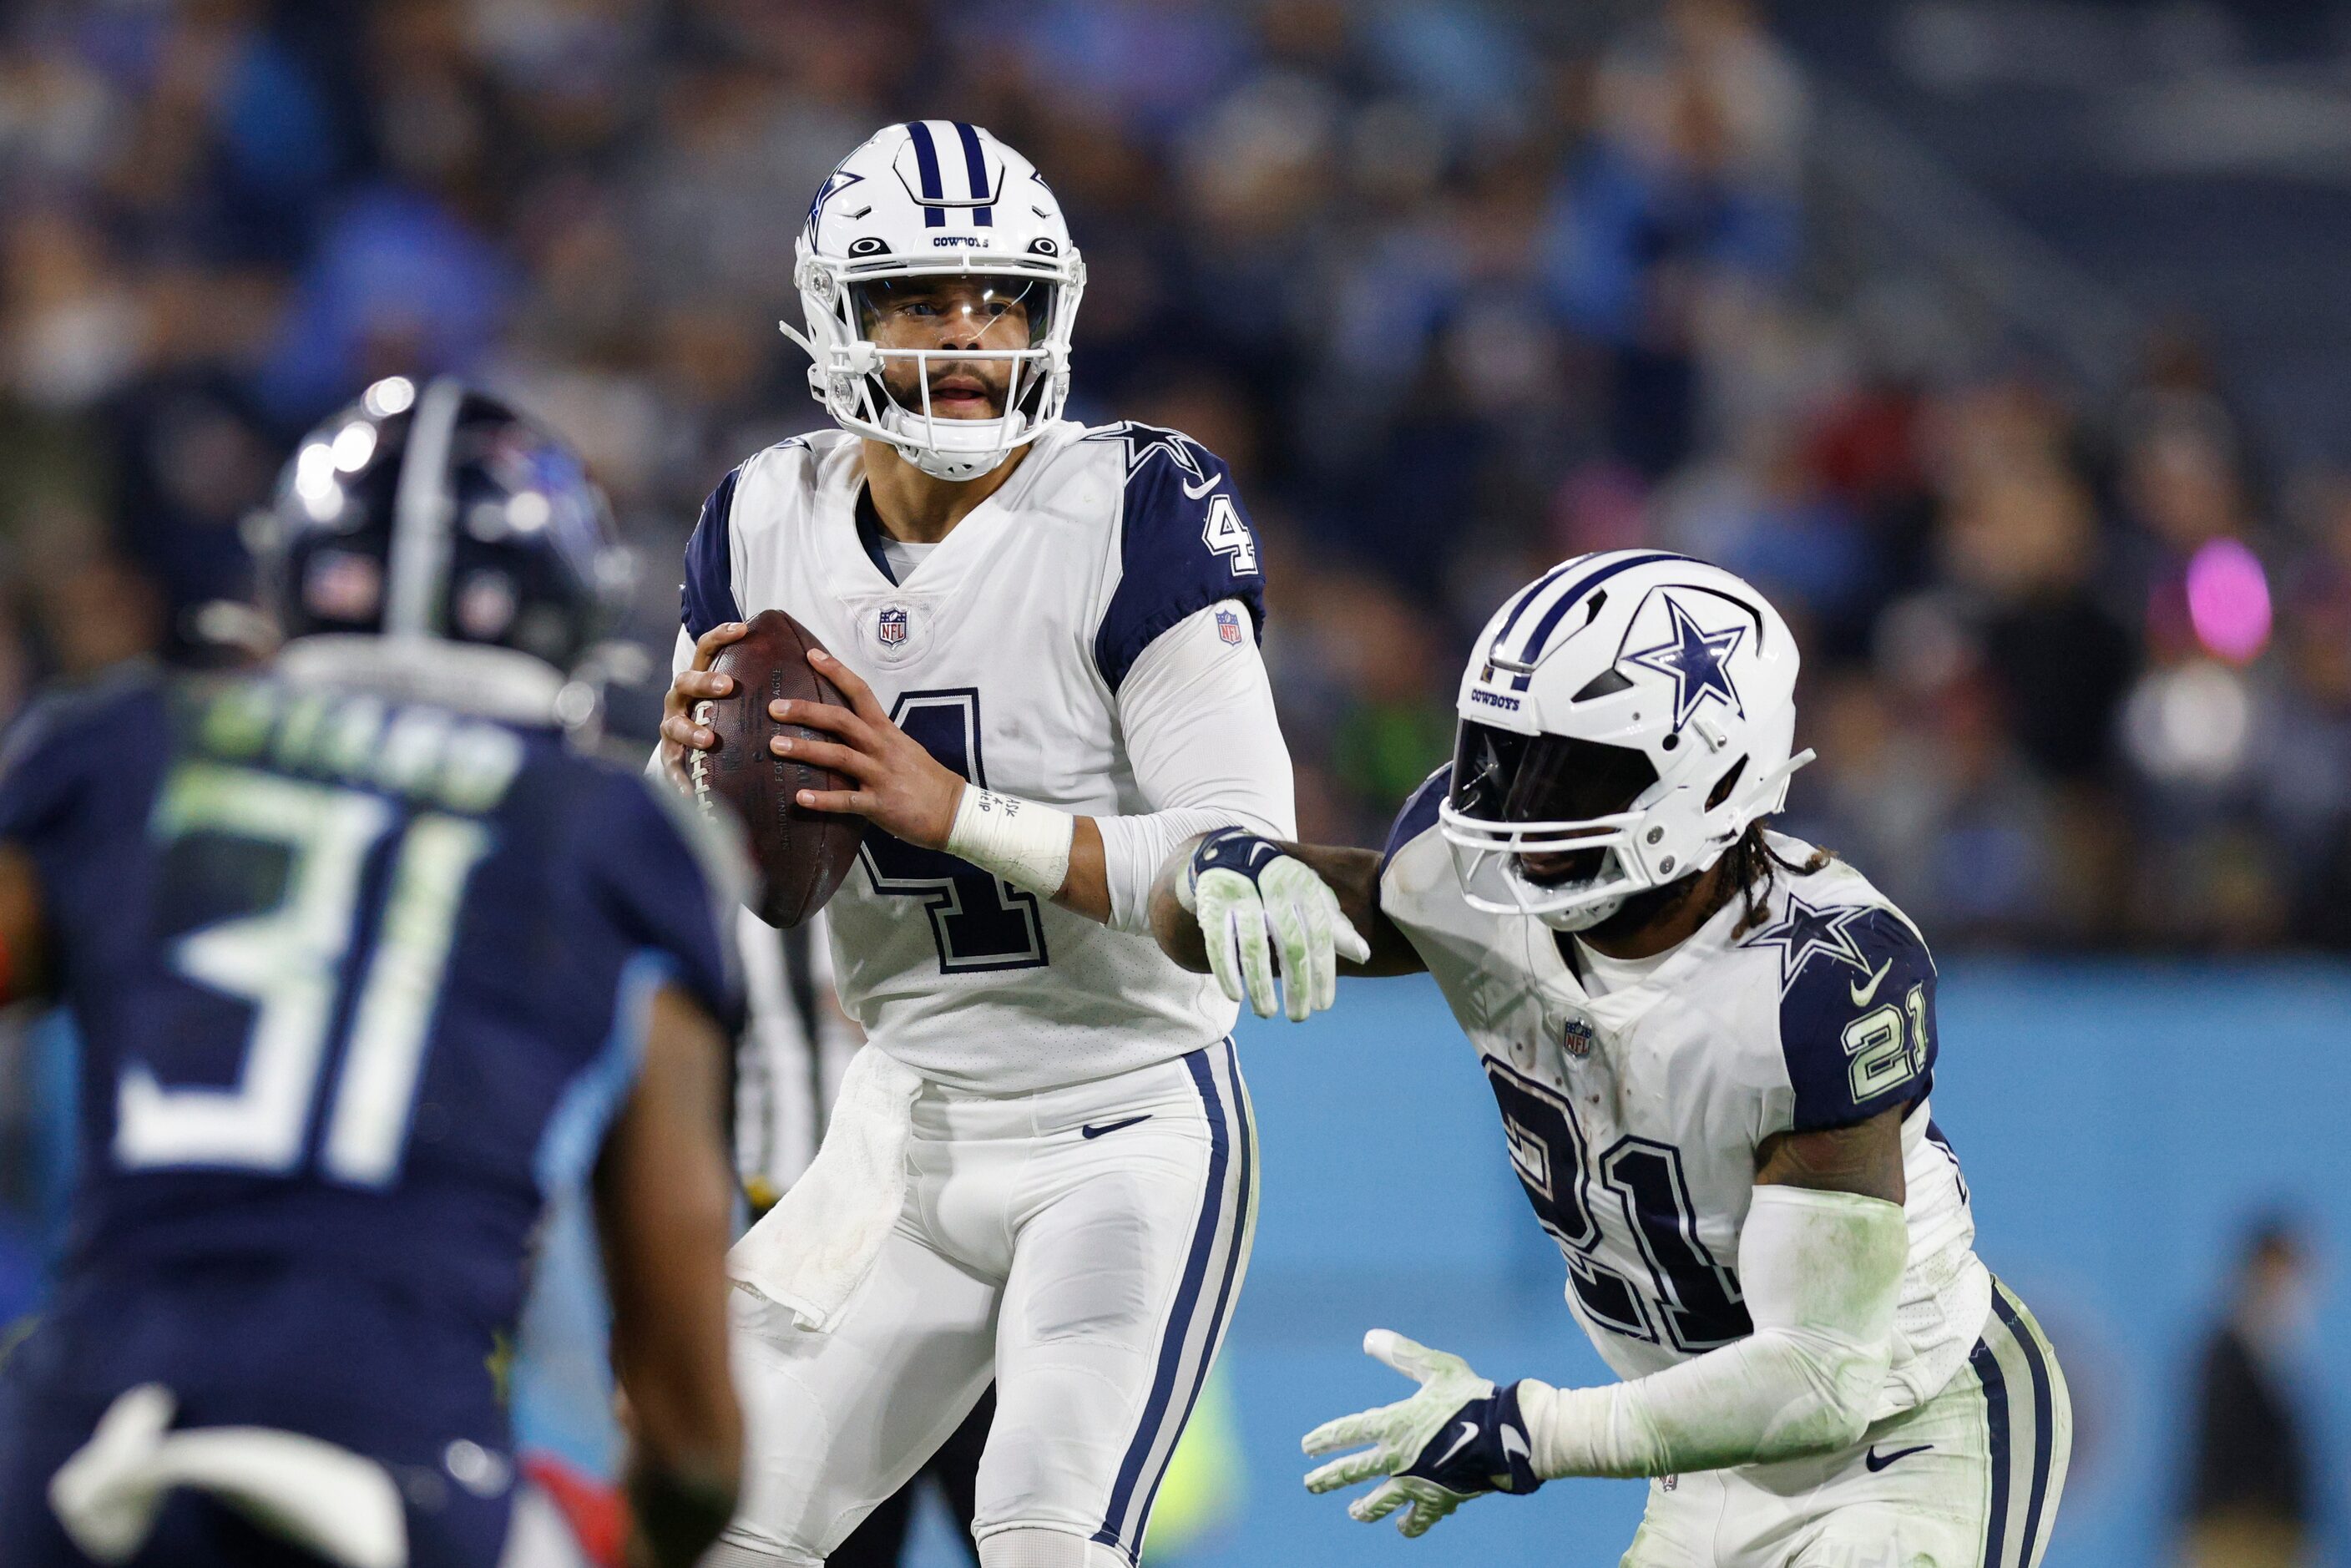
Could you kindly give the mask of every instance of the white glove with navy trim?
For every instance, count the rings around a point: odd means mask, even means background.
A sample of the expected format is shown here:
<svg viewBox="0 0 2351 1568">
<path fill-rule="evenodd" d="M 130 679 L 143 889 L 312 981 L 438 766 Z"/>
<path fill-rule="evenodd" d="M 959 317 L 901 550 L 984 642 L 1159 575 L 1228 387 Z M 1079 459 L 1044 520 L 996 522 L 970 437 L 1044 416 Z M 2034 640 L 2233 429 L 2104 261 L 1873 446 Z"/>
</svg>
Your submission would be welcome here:
<svg viewBox="0 0 2351 1568">
<path fill-rule="evenodd" d="M 1371 1444 L 1309 1472 L 1304 1484 L 1317 1494 L 1381 1476 L 1387 1478 L 1376 1490 L 1350 1504 L 1351 1518 L 1371 1523 L 1405 1507 L 1397 1527 L 1406 1538 L 1418 1537 L 1471 1497 L 1492 1491 L 1523 1495 L 1540 1487 L 1515 1383 L 1499 1390 L 1455 1354 L 1430 1349 L 1387 1330 L 1373 1330 L 1364 1338 L 1365 1352 L 1420 1383 L 1419 1392 L 1403 1401 L 1327 1423 L 1305 1436 L 1301 1447 L 1310 1457 Z"/>
<path fill-rule="evenodd" d="M 1337 958 L 1367 961 L 1370 946 L 1343 915 L 1336 894 L 1309 867 L 1275 842 L 1238 827 L 1210 833 L 1196 849 L 1179 885 L 1181 900 L 1199 922 L 1212 973 L 1229 999 L 1248 1002 L 1259 1017 L 1271 1017 L 1277 1009 L 1275 959 L 1278 953 L 1281 1009 L 1294 1022 L 1334 1003 Z"/>
</svg>

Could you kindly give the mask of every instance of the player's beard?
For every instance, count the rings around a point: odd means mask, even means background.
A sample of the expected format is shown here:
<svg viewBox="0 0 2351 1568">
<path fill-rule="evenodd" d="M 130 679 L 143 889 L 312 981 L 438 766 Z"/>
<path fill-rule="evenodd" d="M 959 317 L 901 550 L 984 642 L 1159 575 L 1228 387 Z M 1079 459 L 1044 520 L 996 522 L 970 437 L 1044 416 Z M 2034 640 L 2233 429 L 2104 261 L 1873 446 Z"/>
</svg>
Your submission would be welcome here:
<svg viewBox="0 0 2351 1568">
<path fill-rule="evenodd" d="M 929 371 L 930 410 L 935 418 L 977 422 L 1001 418 L 1006 411 L 1006 396 L 1013 372 L 1026 366 L 1004 361 L 947 361 Z M 882 385 L 893 402 L 911 417 L 922 418 L 925 408 L 922 366 L 894 366 L 883 371 Z M 941 400 L 939 393 L 943 382 L 967 379 L 979 382 L 978 397 Z"/>
</svg>

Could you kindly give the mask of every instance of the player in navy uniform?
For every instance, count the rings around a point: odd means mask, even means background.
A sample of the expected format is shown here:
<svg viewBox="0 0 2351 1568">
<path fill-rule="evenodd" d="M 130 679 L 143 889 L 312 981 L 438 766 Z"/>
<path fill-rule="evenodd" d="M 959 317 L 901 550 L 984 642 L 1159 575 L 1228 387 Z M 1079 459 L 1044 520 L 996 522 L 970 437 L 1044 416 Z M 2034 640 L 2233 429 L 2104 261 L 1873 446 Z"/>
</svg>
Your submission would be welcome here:
<svg viewBox="0 0 2351 1568">
<path fill-rule="evenodd" d="M 226 679 L 168 679 L 143 670 L 51 697 L 17 727 L 0 771 L 0 945 L 9 996 L 56 998 L 79 1025 L 79 1178 L 57 1301 L 0 1373 L 0 1539 L 10 1568 L 346 1563 L 357 1568 L 469 1568 L 572 1561 L 550 1506 L 515 1480 L 499 1372 L 548 1197 L 591 1180 L 611 1287 L 615 1359 L 637 1437 L 632 1490 L 643 1552 L 663 1564 L 690 1563 L 732 1511 L 740 1426 L 726 1372 L 723 1267 L 732 1188 L 723 1149 L 723 1032 L 737 1004 L 720 922 L 730 890 L 696 823 L 635 771 L 585 756 L 566 733 L 594 704 L 569 683 L 625 581 L 605 508 L 571 453 L 492 400 L 455 382 L 392 379 L 305 441 L 285 475 L 265 564 L 287 644 L 265 669 Z"/>
</svg>

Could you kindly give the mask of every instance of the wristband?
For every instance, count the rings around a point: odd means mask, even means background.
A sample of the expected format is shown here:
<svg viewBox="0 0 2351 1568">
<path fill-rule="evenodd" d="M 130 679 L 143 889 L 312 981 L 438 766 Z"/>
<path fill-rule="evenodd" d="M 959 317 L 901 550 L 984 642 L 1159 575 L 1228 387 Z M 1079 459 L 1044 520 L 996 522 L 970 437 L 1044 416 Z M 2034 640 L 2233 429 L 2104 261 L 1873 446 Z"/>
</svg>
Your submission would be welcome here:
<svg viewBox="0 0 2351 1568">
<path fill-rule="evenodd" d="M 1058 894 L 1068 877 L 1076 819 L 1052 807 L 996 793 L 967 781 L 963 789 L 945 850 L 1021 889 L 1049 897 Z"/>
</svg>

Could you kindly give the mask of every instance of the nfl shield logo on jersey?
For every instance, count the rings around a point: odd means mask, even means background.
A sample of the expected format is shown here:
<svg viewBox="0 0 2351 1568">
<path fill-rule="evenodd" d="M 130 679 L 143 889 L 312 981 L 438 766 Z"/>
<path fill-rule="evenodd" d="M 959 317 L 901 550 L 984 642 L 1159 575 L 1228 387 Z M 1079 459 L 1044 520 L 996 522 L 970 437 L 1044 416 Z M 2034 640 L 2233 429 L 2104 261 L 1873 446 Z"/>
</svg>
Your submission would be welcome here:
<svg viewBox="0 0 2351 1568">
<path fill-rule="evenodd" d="M 1594 1028 L 1589 1020 L 1580 1017 L 1571 1017 L 1562 1025 L 1562 1045 L 1571 1057 L 1580 1060 L 1588 1057 L 1593 1048 L 1595 1037 Z"/>
<path fill-rule="evenodd" d="M 1230 610 L 1221 609 L 1217 612 L 1216 620 L 1220 638 L 1228 645 L 1238 645 L 1242 643 L 1244 635 L 1238 615 Z"/>
<path fill-rule="evenodd" d="M 876 627 L 876 635 L 881 644 L 886 648 L 895 648 L 906 643 L 909 631 L 909 612 L 903 607 L 892 606 L 879 610 Z"/>
</svg>

